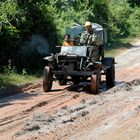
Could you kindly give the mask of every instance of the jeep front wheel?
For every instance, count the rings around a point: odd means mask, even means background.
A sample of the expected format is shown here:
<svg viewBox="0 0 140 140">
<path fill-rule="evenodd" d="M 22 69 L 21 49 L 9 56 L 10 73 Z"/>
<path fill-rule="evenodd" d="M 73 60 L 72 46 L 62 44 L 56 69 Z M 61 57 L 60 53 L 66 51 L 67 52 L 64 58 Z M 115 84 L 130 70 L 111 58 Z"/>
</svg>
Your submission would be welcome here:
<svg viewBox="0 0 140 140">
<path fill-rule="evenodd" d="M 53 81 L 53 77 L 52 68 L 48 66 L 47 65 L 44 69 L 43 74 L 43 91 L 46 92 L 51 91 Z"/>
<path fill-rule="evenodd" d="M 91 93 L 96 94 L 100 93 L 99 92 L 99 89 L 101 77 L 101 73 L 99 72 L 96 74 L 91 76 L 91 82 L 90 89 Z"/>
</svg>

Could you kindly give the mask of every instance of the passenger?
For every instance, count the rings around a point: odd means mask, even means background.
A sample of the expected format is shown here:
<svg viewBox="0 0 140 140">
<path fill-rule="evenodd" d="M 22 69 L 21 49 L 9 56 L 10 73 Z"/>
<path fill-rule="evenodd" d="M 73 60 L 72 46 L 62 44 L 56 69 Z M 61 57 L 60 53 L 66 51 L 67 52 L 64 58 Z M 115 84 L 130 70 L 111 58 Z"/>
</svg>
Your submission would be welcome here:
<svg viewBox="0 0 140 140">
<path fill-rule="evenodd" d="M 70 40 L 70 35 L 68 34 L 66 34 L 64 38 L 64 41 L 62 46 L 75 46 L 74 42 Z"/>
</svg>

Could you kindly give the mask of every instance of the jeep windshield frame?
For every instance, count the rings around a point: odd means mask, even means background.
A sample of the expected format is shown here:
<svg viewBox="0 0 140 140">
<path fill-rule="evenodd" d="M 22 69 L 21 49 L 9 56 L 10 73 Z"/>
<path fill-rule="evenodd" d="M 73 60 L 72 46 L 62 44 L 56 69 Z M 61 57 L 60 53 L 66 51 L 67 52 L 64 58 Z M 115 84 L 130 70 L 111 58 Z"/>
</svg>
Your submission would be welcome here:
<svg viewBox="0 0 140 140">
<path fill-rule="evenodd" d="M 87 55 L 87 51 L 89 47 L 94 47 L 92 46 L 58 46 L 56 47 L 61 47 L 61 50 L 59 55 L 75 55 L 83 57 L 86 57 Z"/>
</svg>

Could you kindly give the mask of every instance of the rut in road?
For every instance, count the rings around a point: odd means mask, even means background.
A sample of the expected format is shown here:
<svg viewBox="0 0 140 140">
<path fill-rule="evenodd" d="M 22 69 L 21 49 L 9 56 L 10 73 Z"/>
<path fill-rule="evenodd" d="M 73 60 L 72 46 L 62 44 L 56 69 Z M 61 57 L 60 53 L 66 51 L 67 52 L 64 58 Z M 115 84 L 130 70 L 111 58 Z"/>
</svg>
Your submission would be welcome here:
<svg viewBox="0 0 140 140">
<path fill-rule="evenodd" d="M 76 132 L 76 127 L 77 127 L 81 126 L 84 130 L 84 127 L 91 126 L 90 122 L 96 126 L 99 122 L 105 119 L 111 115 L 115 113 L 117 114 L 121 113 L 123 109 L 127 106 L 128 111 L 132 103 L 138 104 L 140 100 L 139 98 L 136 98 L 136 101 L 130 102 L 128 102 L 128 97 L 130 97 L 133 95 L 133 91 L 135 87 L 140 85 L 140 79 L 138 79 L 131 82 L 125 83 L 127 82 L 123 82 L 119 84 L 115 87 L 105 92 L 103 92 L 97 96 L 88 97 L 83 100 L 79 103 L 71 107 L 68 107 L 62 108 L 54 113 L 55 114 L 49 114 L 49 112 L 41 113 L 37 113 L 30 117 L 30 118 L 27 122 L 24 128 L 15 135 L 18 137 L 28 135 L 35 135 L 33 134 L 40 135 L 46 135 L 47 138 L 52 137 L 54 133 L 56 133 L 55 137 L 60 138 L 60 139 L 64 137 L 65 133 L 68 133 L 67 126 L 69 129 L 70 125 Z M 65 132 L 63 129 L 65 126 Z M 80 123 L 79 126 L 78 126 L 78 123 Z"/>
<path fill-rule="evenodd" d="M 46 111 L 50 111 L 51 113 L 51 110 L 55 109 L 55 108 L 60 106 L 65 103 L 79 96 L 80 95 L 76 93 L 75 95 L 75 93 L 73 94 L 65 90 L 62 92 L 60 92 L 56 94 L 55 95 L 54 93 L 50 99 L 46 99 L 46 101 L 42 101 L 25 110 L 16 114 L 15 115 L 6 117 L 7 118 L 0 119 L 0 126 L 2 126 L 9 123 L 25 118 L 29 116 L 31 112 L 35 112 L 34 111 L 49 104 L 54 104 L 54 105 L 46 110 Z M 9 97 L 12 98 L 16 98 L 15 96 L 13 97 Z M 16 96 L 20 96 L 22 95 L 18 95 Z M 52 93 L 47 93 L 50 94 Z M 85 96 L 87 95 L 82 95 Z M 6 103 L 6 100 L 5 101 Z M 2 102 L 1 103 L 2 105 Z"/>
</svg>

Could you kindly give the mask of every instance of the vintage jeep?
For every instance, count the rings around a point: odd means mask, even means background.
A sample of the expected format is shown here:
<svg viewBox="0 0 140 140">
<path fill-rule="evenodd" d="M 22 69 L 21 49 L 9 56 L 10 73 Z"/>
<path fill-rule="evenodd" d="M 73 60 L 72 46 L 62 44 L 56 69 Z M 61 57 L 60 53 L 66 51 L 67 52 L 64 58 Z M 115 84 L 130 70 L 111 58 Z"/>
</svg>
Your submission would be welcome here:
<svg viewBox="0 0 140 140">
<path fill-rule="evenodd" d="M 47 64 L 44 69 L 43 76 L 43 90 L 46 92 L 50 91 L 52 87 L 52 84 L 54 80 L 58 80 L 59 84 L 63 85 L 67 84 L 67 81 L 71 81 L 75 84 L 77 84 L 83 81 L 90 81 L 90 89 L 92 93 L 97 94 L 98 94 L 99 90 L 99 87 L 101 79 L 101 75 L 106 75 L 106 84 L 109 88 L 114 86 L 115 84 L 115 61 L 113 57 L 104 57 L 104 48 L 107 43 L 106 43 L 105 39 L 107 38 L 106 35 L 106 30 L 103 29 L 99 31 L 103 34 L 100 34 L 99 37 L 102 37 L 103 41 L 100 38 L 101 42 L 98 47 L 99 49 L 99 53 L 97 58 L 97 55 L 93 53 L 95 48 L 94 46 L 59 46 L 60 48 L 60 53 L 58 53 L 54 55 L 46 57 L 45 59 L 47 62 Z"/>
</svg>

